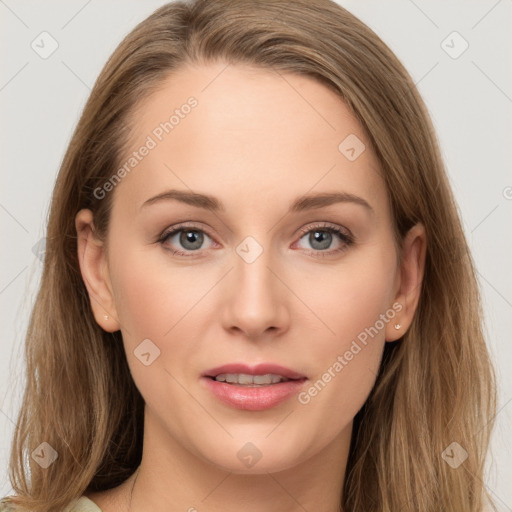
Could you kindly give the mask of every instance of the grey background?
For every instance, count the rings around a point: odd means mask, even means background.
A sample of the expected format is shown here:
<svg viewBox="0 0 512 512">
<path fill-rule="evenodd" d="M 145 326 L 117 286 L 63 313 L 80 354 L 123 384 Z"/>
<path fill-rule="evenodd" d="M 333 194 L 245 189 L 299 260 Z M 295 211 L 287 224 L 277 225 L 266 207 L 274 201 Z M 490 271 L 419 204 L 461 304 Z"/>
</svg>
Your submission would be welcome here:
<svg viewBox="0 0 512 512">
<path fill-rule="evenodd" d="M 383 2 L 378 0 L 345 0 L 339 2 L 375 30 L 403 62 L 417 84 L 432 116 L 478 272 L 484 303 L 490 349 L 496 364 L 500 386 L 499 408 L 486 481 L 501 510 L 512 511 L 512 420 L 512 346 L 510 335 L 512 324 L 511 222 L 512 200 L 512 176 L 510 169 L 512 158 L 512 0 L 451 1 L 401 0 Z M 7 474 L 7 458 L 23 387 L 23 349 L 24 335 L 41 272 L 41 262 L 32 249 L 43 238 L 53 184 L 73 129 L 100 69 L 125 34 L 164 2 L 155 0 L 90 0 L 54 1 L 0 0 L 0 113 L 1 125 L 0 178 L 0 228 L 1 232 L 0 289 L 1 332 L 0 355 L 0 497 L 12 493 Z M 59 43 L 56 51 L 46 59 L 41 58 L 30 46 L 45 30 Z M 453 58 L 463 47 L 464 42 L 455 31 L 470 45 L 460 56 Z"/>
</svg>

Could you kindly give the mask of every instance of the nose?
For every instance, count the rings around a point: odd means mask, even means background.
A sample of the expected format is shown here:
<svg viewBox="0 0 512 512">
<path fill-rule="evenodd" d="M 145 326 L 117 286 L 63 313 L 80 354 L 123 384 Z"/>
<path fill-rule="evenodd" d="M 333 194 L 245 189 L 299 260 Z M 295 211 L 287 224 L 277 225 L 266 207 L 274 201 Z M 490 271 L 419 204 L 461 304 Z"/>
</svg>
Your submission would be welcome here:
<svg viewBox="0 0 512 512">
<path fill-rule="evenodd" d="M 289 310 L 286 303 L 290 298 L 290 291 L 286 288 L 277 266 L 272 262 L 269 250 L 264 250 L 255 260 L 251 262 L 235 252 L 234 259 L 234 267 L 227 278 L 223 295 L 222 318 L 223 327 L 228 331 L 242 333 L 251 340 L 261 340 L 266 336 L 276 337 L 287 329 L 289 318 Z"/>
</svg>

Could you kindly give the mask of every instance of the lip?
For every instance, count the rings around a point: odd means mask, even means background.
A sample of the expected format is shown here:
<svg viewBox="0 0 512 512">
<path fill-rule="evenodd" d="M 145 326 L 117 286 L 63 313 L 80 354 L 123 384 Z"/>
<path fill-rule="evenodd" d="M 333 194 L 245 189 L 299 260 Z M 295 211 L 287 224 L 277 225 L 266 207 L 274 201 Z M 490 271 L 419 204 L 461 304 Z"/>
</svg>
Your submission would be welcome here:
<svg viewBox="0 0 512 512">
<path fill-rule="evenodd" d="M 210 369 L 201 376 L 201 381 L 212 394 L 222 402 L 237 409 L 256 411 L 266 410 L 281 404 L 299 391 L 306 381 L 307 377 L 284 366 L 268 363 L 264 363 L 253 366 L 241 363 L 232 363 Z M 292 380 L 269 385 L 251 387 L 215 381 L 214 377 L 222 373 L 242 373 L 252 375 L 277 374 Z"/>
<path fill-rule="evenodd" d="M 220 374 L 224 373 L 257 375 L 274 374 L 280 375 L 289 379 L 304 379 L 306 376 L 292 370 L 283 366 L 271 363 L 262 363 L 251 366 L 244 363 L 231 363 L 213 368 L 203 373 L 202 377 L 215 377 Z"/>
</svg>

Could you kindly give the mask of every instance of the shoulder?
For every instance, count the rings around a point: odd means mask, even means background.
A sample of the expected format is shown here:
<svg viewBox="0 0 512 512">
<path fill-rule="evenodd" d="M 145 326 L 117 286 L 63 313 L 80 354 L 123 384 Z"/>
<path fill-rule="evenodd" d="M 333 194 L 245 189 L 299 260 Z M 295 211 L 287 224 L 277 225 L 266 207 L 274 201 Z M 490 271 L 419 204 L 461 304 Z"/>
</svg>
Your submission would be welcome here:
<svg viewBox="0 0 512 512">
<path fill-rule="evenodd" d="M 68 507 L 66 512 L 103 512 L 95 503 L 85 496 L 81 496 L 75 504 L 69 508 Z M 0 512 L 16 512 L 16 508 L 10 503 L 8 498 L 0 499 Z"/>
</svg>

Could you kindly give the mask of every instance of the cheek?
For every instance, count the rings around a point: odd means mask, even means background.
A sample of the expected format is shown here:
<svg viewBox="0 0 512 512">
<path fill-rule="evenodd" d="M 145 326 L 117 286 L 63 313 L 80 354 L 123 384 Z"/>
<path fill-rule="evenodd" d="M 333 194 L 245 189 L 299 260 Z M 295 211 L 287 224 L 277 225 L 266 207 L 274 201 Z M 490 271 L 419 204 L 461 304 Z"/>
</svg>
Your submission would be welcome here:
<svg viewBox="0 0 512 512">
<path fill-rule="evenodd" d="M 149 263 L 154 259 L 150 253 L 155 251 L 154 246 L 131 251 L 127 249 L 112 259 L 112 282 L 114 290 L 117 313 L 123 329 L 128 333 L 131 338 L 162 338 L 201 298 L 208 291 L 208 280 L 192 267 L 179 267 L 165 264 L 165 258 L 159 259 L 159 265 Z"/>
<path fill-rule="evenodd" d="M 211 285 L 204 275 L 191 268 L 166 266 L 164 258 L 157 264 L 148 264 L 156 248 L 149 248 L 129 250 L 125 244 L 122 251 L 116 255 L 112 252 L 112 280 L 118 317 L 121 325 L 123 341 L 132 375 L 146 402 L 153 403 L 158 409 L 158 400 L 181 396 L 180 387 L 164 369 L 177 376 L 182 369 L 181 361 L 186 360 L 192 347 L 189 341 L 194 332 L 191 322 L 200 311 L 200 300 L 207 292 Z M 143 365 L 142 354 L 150 352 L 149 365 Z M 185 395 L 181 398 L 185 402 L 189 397 Z M 179 374 L 179 381 L 184 379 Z"/>
<path fill-rule="evenodd" d="M 396 261 L 392 250 L 384 250 L 375 245 L 374 250 L 350 254 L 340 265 L 324 268 L 310 266 L 308 272 L 300 273 L 303 277 L 295 278 L 294 290 L 311 311 L 318 328 L 323 323 L 325 346 L 328 351 L 330 347 L 339 349 L 365 329 L 374 325 L 381 315 L 385 313 L 392 305 Z M 379 329 L 384 336 L 383 326 L 379 323 Z"/>
<path fill-rule="evenodd" d="M 392 250 L 384 244 L 377 245 L 348 255 L 339 265 L 314 264 L 306 259 L 295 265 L 282 268 L 280 272 L 293 289 L 288 301 L 284 300 L 290 312 L 290 320 L 302 329 L 309 330 L 310 336 L 323 341 L 315 343 L 318 357 L 322 351 L 330 353 L 334 350 L 340 350 L 366 328 L 373 326 L 380 315 L 390 307 L 395 262 Z M 202 265 L 177 265 L 170 254 L 167 262 L 165 250 L 151 246 L 130 248 L 128 236 L 112 241 L 111 275 L 118 317 L 124 330 L 132 339 L 132 343 L 148 338 L 160 339 L 167 333 L 202 300 L 219 277 L 218 269 Z M 297 304 L 294 294 L 301 299 Z M 156 258 L 155 251 L 162 251 Z M 207 307 L 204 301 L 199 307 Z M 323 330 L 323 334 L 318 332 L 319 327 Z"/>
<path fill-rule="evenodd" d="M 306 389 L 299 403 L 305 404 L 314 403 L 335 406 L 334 412 L 340 422 L 352 418 L 363 404 L 371 390 L 377 376 L 385 341 L 385 330 L 388 323 L 394 321 L 395 313 L 392 307 L 395 261 L 393 251 L 376 251 L 352 260 L 348 258 L 344 264 L 326 274 L 319 273 L 308 278 L 308 282 L 315 283 L 315 287 L 303 287 L 300 292 L 316 316 L 316 332 L 320 328 L 323 334 L 314 336 L 315 343 L 304 344 L 304 360 L 315 362 L 312 366 L 314 373 L 310 388 Z M 309 332 L 314 332 L 312 323 Z"/>
</svg>

